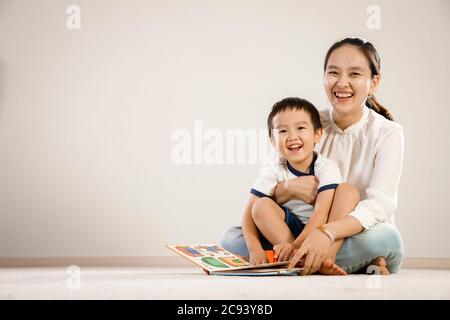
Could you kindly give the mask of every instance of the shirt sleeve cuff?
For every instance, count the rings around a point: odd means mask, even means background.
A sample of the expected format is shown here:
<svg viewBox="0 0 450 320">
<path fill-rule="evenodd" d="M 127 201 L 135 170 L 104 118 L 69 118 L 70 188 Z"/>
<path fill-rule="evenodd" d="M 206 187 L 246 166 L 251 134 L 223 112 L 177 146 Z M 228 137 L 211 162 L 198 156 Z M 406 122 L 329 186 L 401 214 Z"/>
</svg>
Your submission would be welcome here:
<svg viewBox="0 0 450 320">
<path fill-rule="evenodd" d="M 377 224 L 376 220 L 371 213 L 366 211 L 367 210 L 362 210 L 358 208 L 357 208 L 348 215 L 352 216 L 358 220 L 364 229 L 369 229 Z"/>
<path fill-rule="evenodd" d="M 389 222 L 384 211 L 380 205 L 376 201 L 369 199 L 367 199 L 360 202 L 356 207 L 349 215 L 354 217 L 360 222 L 364 229 L 369 229 L 379 223 L 385 222 Z"/>
<path fill-rule="evenodd" d="M 267 195 L 264 193 L 252 188 L 250 191 L 250 193 L 256 196 L 261 197 L 269 197 L 271 196 Z"/>
<path fill-rule="evenodd" d="M 335 189 L 337 188 L 339 184 L 330 184 L 323 186 L 318 189 L 318 193 L 319 193 L 323 191 L 331 189 Z"/>
</svg>

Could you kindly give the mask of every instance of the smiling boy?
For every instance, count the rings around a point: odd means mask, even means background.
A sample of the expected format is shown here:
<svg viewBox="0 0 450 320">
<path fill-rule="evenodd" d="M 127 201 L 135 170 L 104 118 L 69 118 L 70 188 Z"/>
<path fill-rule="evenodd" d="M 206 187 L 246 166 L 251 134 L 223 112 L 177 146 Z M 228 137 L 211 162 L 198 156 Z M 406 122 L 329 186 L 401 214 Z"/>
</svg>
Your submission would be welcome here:
<svg viewBox="0 0 450 320">
<path fill-rule="evenodd" d="M 275 255 L 280 262 L 290 259 L 309 234 L 314 230 L 327 222 L 329 212 L 332 205 L 335 190 L 341 182 L 341 176 L 340 171 L 336 163 L 322 156 L 314 151 L 315 144 L 319 142 L 322 134 L 322 128 L 318 111 L 311 103 L 306 100 L 298 98 L 287 98 L 275 103 L 268 117 L 269 138 L 272 144 L 279 152 L 280 158 L 270 166 L 265 166 L 251 189 L 251 193 L 242 222 L 242 228 L 245 240 L 249 251 L 251 263 L 259 264 L 267 261 L 263 247 L 268 247 L 268 242 L 275 247 Z M 314 206 L 296 199 L 283 203 L 281 207 L 272 200 L 276 185 L 280 182 L 284 182 L 305 175 L 315 175 L 319 180 L 318 194 Z M 346 274 L 340 269 L 334 268 L 334 272 L 338 274 Z"/>
</svg>

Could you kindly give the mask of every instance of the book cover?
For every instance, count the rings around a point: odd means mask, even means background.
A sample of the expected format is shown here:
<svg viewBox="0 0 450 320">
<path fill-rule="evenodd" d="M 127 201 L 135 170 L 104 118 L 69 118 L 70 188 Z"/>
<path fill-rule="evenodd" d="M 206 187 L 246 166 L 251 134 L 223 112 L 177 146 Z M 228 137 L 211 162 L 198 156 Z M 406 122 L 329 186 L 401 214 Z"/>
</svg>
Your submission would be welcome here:
<svg viewBox="0 0 450 320">
<path fill-rule="evenodd" d="M 200 267 L 208 274 L 221 275 L 251 275 L 255 276 L 274 275 L 298 275 L 301 269 L 299 268 L 286 269 L 289 261 L 279 262 L 273 262 L 257 265 L 253 265 L 232 253 L 215 244 L 196 244 L 192 245 L 167 245 L 168 248 Z"/>
</svg>

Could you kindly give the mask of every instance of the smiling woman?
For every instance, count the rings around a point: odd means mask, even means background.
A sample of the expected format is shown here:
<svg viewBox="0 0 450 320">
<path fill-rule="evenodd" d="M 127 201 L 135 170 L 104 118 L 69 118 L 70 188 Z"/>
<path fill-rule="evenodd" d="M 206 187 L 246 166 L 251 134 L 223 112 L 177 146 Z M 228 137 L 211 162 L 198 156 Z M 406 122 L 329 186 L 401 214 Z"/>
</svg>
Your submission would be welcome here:
<svg viewBox="0 0 450 320">
<path fill-rule="evenodd" d="M 334 44 L 328 51 L 325 58 L 324 68 L 325 74 L 324 81 L 326 93 L 336 112 L 333 115 L 336 122 L 342 121 L 343 116 L 352 124 L 353 118 L 360 119 L 363 110 L 359 107 L 364 104 L 389 120 L 393 120 L 391 114 L 376 99 L 374 94 L 378 87 L 380 80 L 380 58 L 377 51 L 371 43 L 358 38 L 348 38 Z M 343 123 L 342 126 L 345 127 L 349 124 Z"/>
<path fill-rule="evenodd" d="M 322 262 L 335 263 L 349 273 L 360 270 L 367 271 L 363 268 L 374 264 L 381 275 L 399 271 L 403 257 L 403 243 L 394 221 L 394 213 L 397 207 L 398 188 L 403 160 L 403 128 L 395 122 L 389 112 L 375 99 L 374 95 L 380 83 L 380 57 L 372 44 L 360 38 L 346 38 L 332 45 L 325 56 L 324 71 L 324 88 L 332 108 L 320 116 L 324 132 L 315 149 L 319 153 L 338 164 L 344 182 L 355 187 L 360 195 L 353 197 L 360 199 L 349 214 L 342 210 L 331 210 L 326 223 L 310 233 L 299 247 L 292 259 L 292 264 L 305 257 L 304 266 L 308 273 L 313 273 Z M 291 180 L 278 182 L 272 199 L 280 205 L 296 199 L 311 203 L 317 195 L 317 185 L 301 176 Z M 249 254 L 239 226 L 225 232 L 221 240 L 222 245 L 230 251 L 243 255 Z M 328 238 L 323 236 L 324 231 L 333 235 L 331 243 Z M 336 196 L 333 201 L 333 206 L 339 207 Z M 278 243 L 271 243 L 276 247 Z"/>
</svg>

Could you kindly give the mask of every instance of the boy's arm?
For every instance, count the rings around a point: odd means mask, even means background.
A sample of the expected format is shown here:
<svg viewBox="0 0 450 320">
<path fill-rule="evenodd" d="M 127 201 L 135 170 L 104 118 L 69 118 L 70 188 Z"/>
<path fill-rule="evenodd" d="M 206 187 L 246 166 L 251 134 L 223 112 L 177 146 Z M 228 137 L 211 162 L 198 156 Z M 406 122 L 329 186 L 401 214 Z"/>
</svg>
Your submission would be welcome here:
<svg viewBox="0 0 450 320">
<path fill-rule="evenodd" d="M 323 191 L 318 194 L 314 208 L 314 212 L 309 221 L 301 233 L 294 242 L 294 246 L 297 248 L 300 248 L 303 242 L 311 232 L 315 230 L 319 225 L 328 223 L 327 222 L 332 203 L 335 191 L 335 189 L 329 189 Z"/>
<path fill-rule="evenodd" d="M 261 243 L 259 239 L 258 230 L 256 225 L 253 220 L 252 215 L 252 209 L 254 202 L 259 198 L 252 194 L 251 194 L 247 203 L 244 213 L 242 221 L 242 230 L 247 247 L 249 252 L 257 250 L 263 250 Z"/>
<path fill-rule="evenodd" d="M 310 175 L 312 176 L 303 176 L 288 180 L 283 182 L 279 182 L 276 186 L 273 197 L 274 201 L 280 205 L 281 205 L 293 199 L 299 199 L 309 204 L 313 204 L 316 199 L 318 188 L 319 181 L 316 176 Z"/>
</svg>

